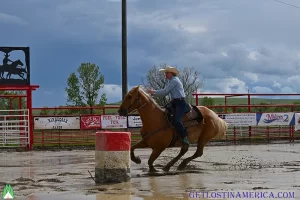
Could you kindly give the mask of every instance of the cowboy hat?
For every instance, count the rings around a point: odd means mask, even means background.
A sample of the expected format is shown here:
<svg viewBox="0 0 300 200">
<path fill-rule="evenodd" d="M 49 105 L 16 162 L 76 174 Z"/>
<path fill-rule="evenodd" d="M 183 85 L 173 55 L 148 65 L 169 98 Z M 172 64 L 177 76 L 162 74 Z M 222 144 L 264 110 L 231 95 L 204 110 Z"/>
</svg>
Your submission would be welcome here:
<svg viewBox="0 0 300 200">
<path fill-rule="evenodd" d="M 167 73 L 168 72 L 176 74 L 176 75 L 180 73 L 179 72 L 175 67 L 171 67 L 169 66 L 163 69 L 158 70 L 161 72 L 163 72 Z"/>
</svg>

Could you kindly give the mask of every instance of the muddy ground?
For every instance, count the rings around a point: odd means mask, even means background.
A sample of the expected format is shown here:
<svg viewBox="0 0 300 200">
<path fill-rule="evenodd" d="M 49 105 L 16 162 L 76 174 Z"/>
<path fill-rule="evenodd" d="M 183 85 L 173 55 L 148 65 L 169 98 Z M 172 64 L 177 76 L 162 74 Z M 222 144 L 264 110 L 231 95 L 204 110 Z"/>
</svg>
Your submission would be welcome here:
<svg viewBox="0 0 300 200">
<path fill-rule="evenodd" d="M 140 156 L 143 162 L 139 165 L 131 162 L 131 181 L 126 183 L 109 185 L 96 186 L 88 171 L 94 176 L 94 150 L 50 151 L 12 152 L 0 152 L 0 178 L 1 192 L 5 183 L 12 184 L 17 199 L 37 200 L 58 199 L 67 200 L 65 199 L 82 200 L 119 199 L 123 200 L 134 199 L 196 199 L 204 196 L 189 196 L 190 192 L 194 192 L 243 191 L 247 190 L 263 192 L 274 191 L 286 191 L 295 192 L 295 198 L 300 200 L 300 144 L 271 144 L 269 145 L 217 146 L 205 147 L 203 156 L 191 162 L 183 172 L 176 172 L 179 161 L 168 173 L 148 174 L 147 161 L 150 154 L 149 149 L 137 150 L 135 154 Z M 180 149 L 174 148 L 164 152 L 155 163 L 160 172 L 162 167 L 178 153 Z M 194 153 L 195 148 L 191 146 L 188 154 L 184 158 Z"/>
</svg>

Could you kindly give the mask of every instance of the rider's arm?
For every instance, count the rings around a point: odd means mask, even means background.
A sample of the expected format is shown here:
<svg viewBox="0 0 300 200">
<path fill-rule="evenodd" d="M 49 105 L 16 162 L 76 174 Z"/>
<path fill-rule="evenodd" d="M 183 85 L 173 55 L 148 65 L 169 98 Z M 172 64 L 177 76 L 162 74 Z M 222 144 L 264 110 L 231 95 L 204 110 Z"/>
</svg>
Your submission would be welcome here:
<svg viewBox="0 0 300 200">
<path fill-rule="evenodd" d="M 152 95 L 159 96 L 165 96 L 170 93 L 171 89 L 172 89 L 176 86 L 177 82 L 176 79 L 172 79 L 171 81 L 170 79 L 169 85 L 168 83 L 164 89 L 156 90 L 154 90 L 154 94 Z"/>
</svg>

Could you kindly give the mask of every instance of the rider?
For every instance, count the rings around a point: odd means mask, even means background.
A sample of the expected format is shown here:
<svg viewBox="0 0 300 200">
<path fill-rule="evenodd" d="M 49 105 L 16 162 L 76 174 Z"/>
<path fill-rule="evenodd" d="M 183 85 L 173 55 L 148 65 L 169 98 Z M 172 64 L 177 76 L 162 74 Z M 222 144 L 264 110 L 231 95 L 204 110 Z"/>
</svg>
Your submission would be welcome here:
<svg viewBox="0 0 300 200">
<path fill-rule="evenodd" d="M 148 89 L 147 92 L 154 95 L 155 96 L 165 96 L 169 94 L 170 94 L 172 99 L 171 104 L 173 108 L 175 108 L 174 120 L 173 121 L 175 128 L 179 131 L 184 143 L 189 146 L 189 142 L 187 138 L 187 132 L 182 122 L 182 118 L 184 115 L 186 104 L 187 104 L 185 98 L 185 92 L 182 83 L 178 77 L 179 71 L 174 67 L 166 67 L 165 69 L 161 69 L 158 71 L 165 72 L 166 78 L 169 80 L 167 84 L 164 89 L 156 90 Z"/>
<path fill-rule="evenodd" d="M 11 56 L 7 53 L 6 52 L 4 56 L 5 56 L 3 59 L 3 66 L 6 65 L 8 65 L 8 61 L 12 62 L 14 61 L 12 61 L 7 57 Z"/>
</svg>

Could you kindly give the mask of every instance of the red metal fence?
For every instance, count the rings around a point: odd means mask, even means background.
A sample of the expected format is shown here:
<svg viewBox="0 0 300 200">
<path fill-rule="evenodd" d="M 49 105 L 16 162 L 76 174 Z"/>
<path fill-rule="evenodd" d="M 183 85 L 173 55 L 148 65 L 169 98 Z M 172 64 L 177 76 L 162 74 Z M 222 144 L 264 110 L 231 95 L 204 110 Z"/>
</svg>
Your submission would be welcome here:
<svg viewBox="0 0 300 200">
<path fill-rule="evenodd" d="M 211 141 L 214 142 L 219 142 L 229 144 L 236 144 L 239 142 L 268 142 L 277 140 L 288 142 L 293 142 L 300 137 L 300 133 L 298 131 L 294 131 L 294 126 L 274 126 L 258 127 L 254 126 L 250 127 L 246 126 L 247 127 L 230 127 L 226 137 L 224 138 L 216 138 Z M 53 130 L 49 129 L 39 130 L 34 129 L 34 140 L 33 147 L 39 147 L 64 146 L 79 146 L 94 145 L 95 143 L 94 137 L 96 131 L 101 128 L 94 128 L 86 129 L 81 126 L 80 130 L 65 130 L 59 129 Z M 33 108 L 33 117 L 61 117 L 80 116 L 81 118 L 85 116 L 95 116 L 95 119 L 101 115 L 110 114 L 117 114 L 118 106 L 106 106 L 104 107 L 94 107 L 92 108 L 88 107 L 84 108 L 80 107 L 71 107 L 49 108 Z M 239 109 L 246 108 L 251 108 L 251 112 L 262 111 L 272 108 L 283 108 L 286 112 L 291 111 L 300 110 L 300 105 L 290 104 L 286 104 L 282 105 L 231 105 L 207 106 L 218 113 L 241 113 Z M 132 141 L 133 143 L 140 139 L 139 128 L 126 129 L 132 133 Z M 93 114 L 89 114 L 92 110 Z M 121 131 L 125 129 L 117 129 Z"/>
</svg>

